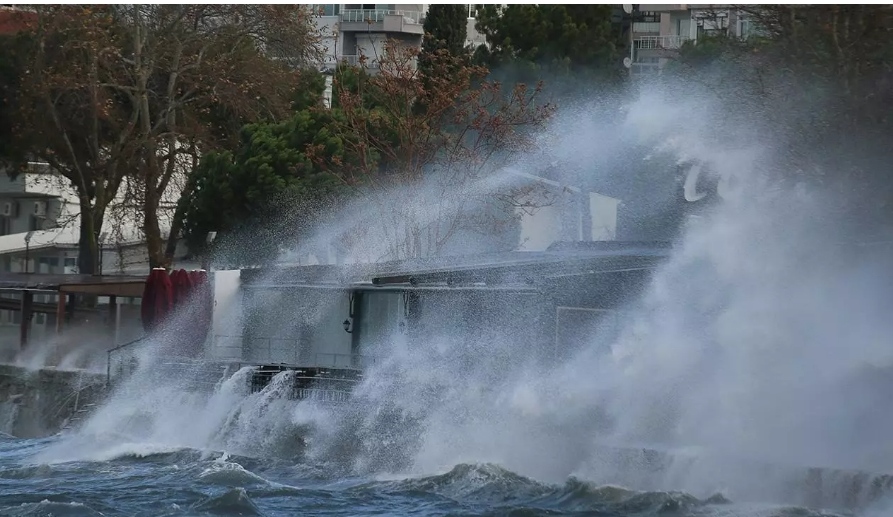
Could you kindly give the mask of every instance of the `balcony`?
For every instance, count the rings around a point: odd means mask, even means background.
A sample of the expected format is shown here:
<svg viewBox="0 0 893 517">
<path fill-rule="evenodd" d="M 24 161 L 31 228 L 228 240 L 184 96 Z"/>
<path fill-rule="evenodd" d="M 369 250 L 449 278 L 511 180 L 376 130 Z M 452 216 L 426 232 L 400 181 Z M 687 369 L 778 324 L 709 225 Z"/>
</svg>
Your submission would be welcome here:
<svg viewBox="0 0 893 517">
<path fill-rule="evenodd" d="M 675 35 L 667 36 L 643 36 L 635 38 L 633 42 L 635 50 L 678 50 L 685 42 L 690 40 L 689 36 Z"/>
<path fill-rule="evenodd" d="M 361 31 L 405 33 L 423 35 L 422 23 L 424 18 L 423 12 L 413 11 L 370 9 L 348 9 L 342 11 L 340 17 L 341 23 L 340 27 L 341 31 Z"/>
<path fill-rule="evenodd" d="M 660 22 L 633 22 L 632 27 L 632 33 L 647 33 L 660 34 Z"/>
</svg>

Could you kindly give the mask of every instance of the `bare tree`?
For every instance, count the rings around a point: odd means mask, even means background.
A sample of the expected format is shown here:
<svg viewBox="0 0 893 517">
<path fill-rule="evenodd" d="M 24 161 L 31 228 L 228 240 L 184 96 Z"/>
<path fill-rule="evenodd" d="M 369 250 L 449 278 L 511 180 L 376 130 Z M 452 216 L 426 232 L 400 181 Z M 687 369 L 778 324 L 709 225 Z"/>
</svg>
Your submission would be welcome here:
<svg viewBox="0 0 893 517">
<path fill-rule="evenodd" d="M 174 214 L 168 239 L 165 243 L 158 213 L 178 179 L 201 154 L 233 139 L 246 121 L 277 117 L 287 112 L 298 67 L 314 63 L 320 56 L 317 36 L 309 10 L 299 5 L 160 5 L 82 6 L 35 6 L 36 20 L 30 32 L 34 43 L 26 72 L 28 77 L 20 124 L 34 153 L 65 175 L 77 191 L 81 206 L 81 272 L 96 272 L 96 241 L 106 210 L 127 177 L 127 207 L 139 207 L 152 268 L 169 265 L 182 221 Z"/>
</svg>

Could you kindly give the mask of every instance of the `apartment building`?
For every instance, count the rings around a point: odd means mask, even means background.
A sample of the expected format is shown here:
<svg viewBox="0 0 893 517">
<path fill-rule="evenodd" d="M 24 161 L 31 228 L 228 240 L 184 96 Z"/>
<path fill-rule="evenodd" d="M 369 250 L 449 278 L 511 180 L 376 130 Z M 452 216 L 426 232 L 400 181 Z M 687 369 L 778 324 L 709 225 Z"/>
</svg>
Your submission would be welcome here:
<svg viewBox="0 0 893 517">
<path fill-rule="evenodd" d="M 0 167 L 0 273 L 72 274 L 77 272 L 80 213 L 78 199 L 68 180 L 44 163 L 29 163 L 25 171 L 12 178 Z M 149 263 L 145 241 L 140 229 L 141 222 L 137 211 L 123 209 L 127 186 L 124 185 L 106 213 L 106 219 L 99 236 L 98 270 L 105 274 L 145 274 Z M 0 309 L 0 350 L 17 343 L 21 313 L 17 310 Z M 56 325 L 54 313 L 36 312 L 31 321 L 31 335 L 37 341 L 52 335 Z M 161 217 L 163 229 L 167 228 L 174 209 L 175 194 L 171 193 L 162 203 Z M 38 293 L 32 297 L 35 304 L 56 304 L 56 294 Z M 0 290 L 0 302 L 19 301 L 20 293 L 14 290 Z M 132 306 L 139 302 L 134 299 L 118 299 L 119 309 L 132 312 Z M 108 298 L 100 297 L 99 305 L 109 304 Z"/>
<path fill-rule="evenodd" d="M 421 46 L 424 35 L 423 22 L 428 9 L 428 4 L 312 4 L 311 7 L 316 16 L 316 22 L 322 34 L 322 42 L 324 49 L 324 68 L 329 71 L 333 70 L 337 64 L 343 61 L 353 65 L 363 62 L 363 66 L 373 73 L 378 69 L 378 62 L 387 42 L 402 44 L 409 46 Z M 485 43 L 485 38 L 475 30 L 475 4 L 463 4 L 468 6 L 467 31 L 467 45 L 476 46 Z M 328 79 L 325 94 L 327 106 L 331 101 L 331 78 Z"/>
<path fill-rule="evenodd" d="M 325 52 L 325 65 L 332 66 L 343 60 L 356 65 L 361 55 L 367 58 L 366 66 L 374 69 L 386 41 L 402 43 L 409 45 L 421 45 L 424 34 L 423 25 L 429 4 L 312 4 L 311 8 L 316 15 L 317 25 L 322 33 Z M 465 4 L 468 9 L 467 41 L 469 45 L 475 46 L 485 42 L 483 37 L 475 31 L 475 4 Z"/>
<path fill-rule="evenodd" d="M 741 10 L 728 4 L 641 4 L 637 5 L 623 5 L 632 20 L 630 31 L 630 55 L 627 63 L 632 79 L 644 79 L 658 75 L 663 68 L 677 53 L 682 46 L 689 42 L 694 42 L 706 36 L 721 34 L 745 38 L 753 32 L 753 24 Z"/>
</svg>

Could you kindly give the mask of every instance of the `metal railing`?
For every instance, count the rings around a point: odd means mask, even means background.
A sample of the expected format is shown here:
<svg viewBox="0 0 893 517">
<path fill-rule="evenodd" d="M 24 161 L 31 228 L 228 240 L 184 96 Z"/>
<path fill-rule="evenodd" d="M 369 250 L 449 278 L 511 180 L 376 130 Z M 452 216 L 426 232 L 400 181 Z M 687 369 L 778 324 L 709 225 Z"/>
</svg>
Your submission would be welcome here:
<svg viewBox="0 0 893 517">
<path fill-rule="evenodd" d="M 357 370 L 310 367 L 287 365 L 266 365 L 256 369 L 250 379 L 250 393 L 256 393 L 264 391 L 273 381 L 276 376 L 286 372 L 291 373 L 285 393 L 286 398 L 297 400 L 312 400 L 330 403 L 335 402 L 339 403 L 348 401 L 355 387 L 359 384 L 363 377 L 361 372 Z"/>
<path fill-rule="evenodd" d="M 145 373 L 149 378 L 164 382 L 175 380 L 186 389 L 211 390 L 224 378 L 247 366 L 255 367 L 256 371 L 249 381 L 252 392 L 261 391 L 276 374 L 285 371 L 295 371 L 294 384 L 287 395 L 293 399 L 327 402 L 345 402 L 362 376 L 362 370 L 375 363 L 375 358 L 367 355 L 322 352 L 300 355 L 298 340 L 285 338 L 250 338 L 249 343 L 265 345 L 253 349 L 249 348 L 249 357 L 244 357 L 243 336 L 213 335 L 212 352 L 222 350 L 230 352 L 226 358 L 160 358 L 148 365 Z M 134 373 L 139 365 L 134 353 L 140 345 L 149 341 L 144 337 L 115 347 L 107 351 L 107 387 Z"/>
<path fill-rule="evenodd" d="M 659 50 L 663 49 L 672 50 L 679 49 L 685 42 L 690 40 L 689 36 L 675 35 L 668 36 L 643 36 L 634 39 L 634 48 L 638 50 Z"/>
<path fill-rule="evenodd" d="M 346 9 L 341 12 L 341 21 L 347 23 L 371 23 L 382 22 L 386 16 L 399 16 L 403 18 L 405 23 L 421 24 L 423 19 L 423 13 L 418 11 L 389 10 L 377 9 Z"/>
<path fill-rule="evenodd" d="M 293 338 L 253 337 L 246 338 L 238 335 L 214 335 L 212 343 L 211 352 L 216 359 L 227 360 L 246 361 L 256 364 L 291 364 L 309 367 L 362 369 L 375 364 L 376 358 L 368 355 L 347 353 L 334 353 L 324 352 L 312 353 L 302 352 L 303 343 Z"/>
<path fill-rule="evenodd" d="M 107 350 L 107 378 L 106 380 L 107 386 L 111 384 L 112 370 L 112 361 L 114 356 L 119 355 L 125 352 L 132 352 L 141 344 L 147 341 L 148 336 L 144 336 L 135 340 L 119 345 Z M 135 361 L 135 357 L 131 357 L 131 363 Z M 131 364 L 131 371 L 135 366 Z"/>
<path fill-rule="evenodd" d="M 315 353 L 314 356 L 315 361 L 313 365 L 317 366 L 335 368 L 355 368 L 362 369 L 374 365 L 376 361 L 374 357 L 366 355 L 354 354 L 326 353 Z"/>
</svg>

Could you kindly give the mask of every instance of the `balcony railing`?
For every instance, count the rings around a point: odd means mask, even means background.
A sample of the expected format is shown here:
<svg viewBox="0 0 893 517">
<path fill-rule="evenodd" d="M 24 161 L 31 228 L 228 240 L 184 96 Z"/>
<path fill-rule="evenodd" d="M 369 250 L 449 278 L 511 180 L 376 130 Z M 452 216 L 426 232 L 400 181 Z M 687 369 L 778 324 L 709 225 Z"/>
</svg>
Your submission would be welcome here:
<svg viewBox="0 0 893 517">
<path fill-rule="evenodd" d="M 27 164 L 27 172 L 37 174 L 53 174 L 56 172 L 48 163 L 42 162 L 29 161 Z"/>
<path fill-rule="evenodd" d="M 361 66 L 360 59 L 361 56 L 355 55 L 342 55 L 339 60 L 339 61 L 347 64 L 351 66 Z M 365 68 L 372 69 L 379 69 L 379 64 L 373 57 L 365 56 L 365 60 L 362 64 Z"/>
<path fill-rule="evenodd" d="M 668 36 L 643 36 L 634 39 L 634 48 L 638 50 L 658 50 L 665 49 L 672 50 L 679 49 L 684 43 L 690 39 L 688 36 L 676 35 Z"/>
<path fill-rule="evenodd" d="M 341 21 L 345 23 L 374 23 L 384 21 L 386 16 L 402 16 L 405 23 L 421 24 L 423 19 L 423 13 L 416 11 L 390 10 L 373 9 L 349 9 L 341 11 Z"/>
<path fill-rule="evenodd" d="M 214 335 L 212 353 L 215 359 L 247 361 L 251 363 L 262 364 L 292 364 L 307 367 L 340 368 L 367 368 L 375 363 L 376 357 L 360 354 L 347 354 L 322 352 L 304 355 L 300 353 L 301 344 L 298 340 L 291 338 L 255 337 L 246 338 L 240 335 Z"/>
</svg>

